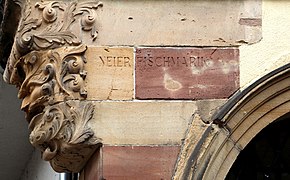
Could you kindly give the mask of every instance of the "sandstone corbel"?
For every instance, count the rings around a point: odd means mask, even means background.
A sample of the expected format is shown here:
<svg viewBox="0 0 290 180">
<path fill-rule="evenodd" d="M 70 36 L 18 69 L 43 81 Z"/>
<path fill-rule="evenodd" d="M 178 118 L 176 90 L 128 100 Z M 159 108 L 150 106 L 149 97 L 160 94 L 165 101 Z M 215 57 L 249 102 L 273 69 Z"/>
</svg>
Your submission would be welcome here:
<svg viewBox="0 0 290 180">
<path fill-rule="evenodd" d="M 58 172 L 79 172 L 83 167 L 92 154 L 101 145 L 101 139 L 95 136 L 94 131 L 89 127 L 88 123 L 92 118 L 94 110 L 94 106 L 91 101 L 86 101 L 87 93 L 84 81 L 87 75 L 86 68 L 86 42 L 83 42 L 82 37 L 87 36 L 93 41 L 97 38 L 96 11 L 102 6 L 102 2 L 92 1 L 85 1 L 81 2 L 71 1 L 43 1 L 39 2 L 14 0 L 14 3 L 18 4 L 23 10 L 12 48 L 3 77 L 6 82 L 16 85 L 19 89 L 18 97 L 23 99 L 21 109 L 26 112 L 26 118 L 29 123 L 29 127 L 31 130 L 30 141 L 33 145 L 41 150 L 43 159 L 50 162 L 54 170 Z"/>
</svg>

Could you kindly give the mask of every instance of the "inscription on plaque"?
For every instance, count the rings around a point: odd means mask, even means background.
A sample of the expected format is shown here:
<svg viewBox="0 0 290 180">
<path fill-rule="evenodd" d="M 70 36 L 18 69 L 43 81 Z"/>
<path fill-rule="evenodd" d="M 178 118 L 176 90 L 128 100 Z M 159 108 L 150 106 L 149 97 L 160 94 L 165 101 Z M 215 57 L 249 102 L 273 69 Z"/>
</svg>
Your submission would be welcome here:
<svg viewBox="0 0 290 180">
<path fill-rule="evenodd" d="M 113 67 L 132 67 L 131 62 L 132 62 L 132 58 L 128 57 L 120 56 L 99 56 L 99 58 L 98 58 L 101 62 L 102 66 Z"/>
<path fill-rule="evenodd" d="M 88 98 L 95 100 L 129 100 L 133 98 L 133 90 L 134 86 L 133 73 L 134 68 L 133 63 L 133 48 L 119 48 L 97 47 L 91 47 L 87 50 L 88 62 L 87 68 L 89 68 L 88 73 L 87 79 L 88 93 Z"/>
<path fill-rule="evenodd" d="M 167 56 L 159 57 L 150 57 L 150 53 L 148 57 L 136 57 L 138 62 L 139 60 L 140 62 L 140 64 L 144 66 L 148 66 L 165 67 L 192 67 L 201 68 L 205 66 L 209 66 L 210 64 L 211 58 L 199 57 L 195 56 L 185 57 L 165 57 Z"/>
<path fill-rule="evenodd" d="M 136 98 L 141 99 L 198 99 L 221 98 L 227 98 L 239 88 L 239 51 L 235 48 L 154 48 L 140 48 L 136 50 Z"/>
</svg>

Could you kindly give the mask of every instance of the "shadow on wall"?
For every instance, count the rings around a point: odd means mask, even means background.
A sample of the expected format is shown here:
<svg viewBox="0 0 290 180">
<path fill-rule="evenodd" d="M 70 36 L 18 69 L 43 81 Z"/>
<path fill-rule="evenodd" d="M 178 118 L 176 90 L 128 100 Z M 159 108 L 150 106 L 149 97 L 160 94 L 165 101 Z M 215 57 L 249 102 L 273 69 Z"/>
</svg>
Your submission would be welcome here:
<svg viewBox="0 0 290 180">
<path fill-rule="evenodd" d="M 21 180 L 63 180 L 61 179 L 61 175 L 60 173 L 56 173 L 51 167 L 49 163 L 50 162 L 45 161 L 41 159 L 41 154 L 39 150 L 34 150 L 32 155 L 31 158 L 26 166 L 21 178 Z"/>
<path fill-rule="evenodd" d="M 0 141 L 0 160 L 1 158 L 0 165 L 0 175 L 1 179 L 9 179 L 13 180 L 15 179 L 19 179 L 27 162 L 30 158 L 33 149 L 29 142 L 28 133 L 28 123 L 26 122 L 24 113 L 20 111 L 20 107 L 21 103 L 17 96 L 17 89 L 11 85 L 7 85 L 3 80 L 1 74 L 0 79 Z"/>
</svg>

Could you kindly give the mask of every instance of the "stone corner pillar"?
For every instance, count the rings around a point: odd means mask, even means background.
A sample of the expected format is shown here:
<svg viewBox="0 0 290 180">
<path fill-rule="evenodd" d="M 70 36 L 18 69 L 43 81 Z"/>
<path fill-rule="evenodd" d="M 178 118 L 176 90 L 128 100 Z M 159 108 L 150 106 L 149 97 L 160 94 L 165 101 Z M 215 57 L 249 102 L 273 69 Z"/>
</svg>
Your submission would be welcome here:
<svg viewBox="0 0 290 180">
<path fill-rule="evenodd" d="M 30 141 L 32 145 L 41 150 L 43 159 L 49 161 L 54 170 L 58 172 L 80 172 L 90 157 L 101 144 L 101 139 L 95 136 L 94 132 L 88 125 L 93 116 L 94 106 L 92 102 L 86 100 L 87 96 L 85 81 L 87 75 L 86 66 L 87 61 L 86 56 L 87 44 L 96 40 L 98 34 L 96 20 L 97 11 L 102 7 L 102 3 L 97 1 L 47 1 L 19 0 L 13 0 L 13 2 L 22 8 L 22 12 L 14 40 L 10 55 L 7 61 L 6 68 L 3 76 L 5 81 L 8 83 L 16 85 L 19 89 L 18 97 L 23 100 L 21 109 L 26 112 L 26 116 L 31 132 L 30 137 Z"/>
</svg>

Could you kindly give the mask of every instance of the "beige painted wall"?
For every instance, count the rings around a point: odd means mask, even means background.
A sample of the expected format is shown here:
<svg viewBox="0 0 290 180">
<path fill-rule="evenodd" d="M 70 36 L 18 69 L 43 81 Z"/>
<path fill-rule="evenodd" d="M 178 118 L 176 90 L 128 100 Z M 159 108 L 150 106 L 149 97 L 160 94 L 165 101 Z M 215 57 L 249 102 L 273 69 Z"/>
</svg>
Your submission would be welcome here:
<svg viewBox="0 0 290 180">
<path fill-rule="evenodd" d="M 274 1 L 264 0 L 263 2 L 262 19 L 263 17 L 262 34 L 263 38 L 260 42 L 252 45 L 244 45 L 240 47 L 240 82 L 241 87 L 245 87 L 248 84 L 254 81 L 258 78 L 275 69 L 289 62 L 290 58 L 290 18 L 289 14 L 290 10 L 290 1 Z"/>
</svg>

